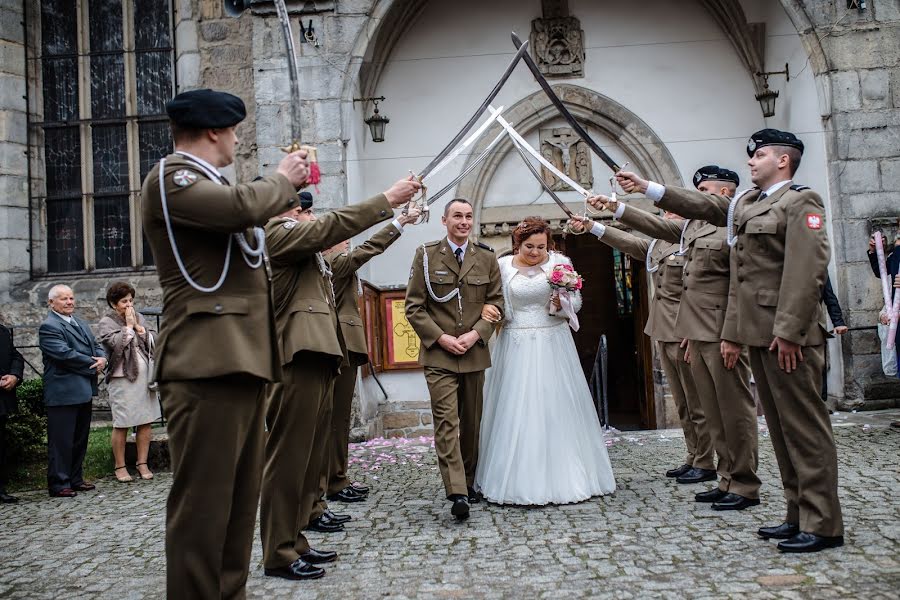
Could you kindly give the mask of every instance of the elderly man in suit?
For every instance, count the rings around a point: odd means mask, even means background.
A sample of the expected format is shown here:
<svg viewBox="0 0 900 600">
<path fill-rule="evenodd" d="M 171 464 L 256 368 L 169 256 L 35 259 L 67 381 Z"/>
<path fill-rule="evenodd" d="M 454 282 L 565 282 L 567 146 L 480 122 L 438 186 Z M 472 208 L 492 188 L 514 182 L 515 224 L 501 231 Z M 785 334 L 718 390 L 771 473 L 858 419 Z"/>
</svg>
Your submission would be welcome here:
<svg viewBox="0 0 900 600">
<path fill-rule="evenodd" d="M 19 499 L 6 493 L 6 487 L 7 469 L 5 449 L 5 435 L 6 423 L 10 414 L 16 412 L 17 402 L 15 388 L 22 382 L 24 369 L 24 359 L 14 346 L 12 331 L 0 324 L 0 503 L 15 503 Z"/>
<path fill-rule="evenodd" d="M 74 315 L 76 305 L 73 291 L 66 285 L 55 285 L 49 290 L 48 299 L 50 313 L 39 329 L 39 345 L 43 355 L 44 371 L 44 397 L 48 418 L 48 485 L 50 497 L 75 497 L 78 491 L 87 491 L 95 489 L 94 485 L 84 481 L 82 467 L 87 447 L 91 414 L 91 402 L 98 390 L 98 374 L 106 365 L 105 353 L 92 334 L 87 323 Z"/>
</svg>

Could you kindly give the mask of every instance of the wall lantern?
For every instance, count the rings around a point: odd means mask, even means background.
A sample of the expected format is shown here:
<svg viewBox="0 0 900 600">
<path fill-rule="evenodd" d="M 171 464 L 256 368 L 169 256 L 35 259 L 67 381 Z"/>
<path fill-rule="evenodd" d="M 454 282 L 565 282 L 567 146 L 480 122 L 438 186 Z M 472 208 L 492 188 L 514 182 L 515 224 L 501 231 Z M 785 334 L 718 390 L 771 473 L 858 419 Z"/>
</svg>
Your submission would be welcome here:
<svg viewBox="0 0 900 600">
<path fill-rule="evenodd" d="M 755 75 L 763 77 L 764 81 L 763 89 L 761 93 L 755 95 L 756 100 L 760 103 L 764 118 L 774 117 L 775 113 L 775 108 L 776 100 L 779 96 L 779 92 L 770 90 L 768 83 L 768 77 L 771 75 L 784 74 L 786 77 L 786 81 L 790 81 L 789 66 L 786 62 L 784 71 L 766 72 L 759 72 Z"/>
<path fill-rule="evenodd" d="M 385 127 L 390 121 L 390 119 L 380 114 L 378 107 L 378 102 L 386 100 L 384 96 L 378 97 L 370 97 L 353 99 L 353 102 L 368 102 L 370 101 L 374 103 L 374 111 L 372 115 L 363 120 L 369 127 L 373 142 L 383 142 L 385 138 Z"/>
</svg>

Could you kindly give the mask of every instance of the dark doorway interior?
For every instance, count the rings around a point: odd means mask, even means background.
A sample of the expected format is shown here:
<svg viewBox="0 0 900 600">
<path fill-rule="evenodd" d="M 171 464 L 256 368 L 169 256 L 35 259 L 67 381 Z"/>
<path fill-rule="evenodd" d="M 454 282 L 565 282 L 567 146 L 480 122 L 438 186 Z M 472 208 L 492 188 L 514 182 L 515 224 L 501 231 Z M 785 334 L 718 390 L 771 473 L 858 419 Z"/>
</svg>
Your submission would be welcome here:
<svg viewBox="0 0 900 600">
<path fill-rule="evenodd" d="M 646 288 L 642 262 L 635 261 L 599 242 L 591 235 L 575 236 L 569 235 L 557 241 L 559 248 L 571 258 L 576 269 L 584 278 L 583 307 L 579 314 L 580 330 L 573 335 L 586 378 L 590 378 L 602 335 L 606 334 L 608 350 L 608 399 L 610 424 L 619 430 L 656 428 L 652 372 L 649 342 L 642 332 L 647 313 L 647 299 L 642 297 Z"/>
</svg>

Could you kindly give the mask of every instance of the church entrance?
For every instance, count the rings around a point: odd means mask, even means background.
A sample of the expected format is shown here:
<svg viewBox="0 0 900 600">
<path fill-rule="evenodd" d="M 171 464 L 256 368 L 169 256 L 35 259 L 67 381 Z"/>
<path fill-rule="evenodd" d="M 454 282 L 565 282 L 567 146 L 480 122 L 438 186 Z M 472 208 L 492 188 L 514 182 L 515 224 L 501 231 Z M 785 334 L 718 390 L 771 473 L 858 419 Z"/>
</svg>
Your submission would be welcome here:
<svg viewBox="0 0 900 600">
<path fill-rule="evenodd" d="M 579 314 L 580 330 L 573 335 L 586 378 L 590 380 L 599 351 L 601 336 L 605 335 L 607 344 L 607 386 L 609 417 L 610 424 L 617 429 L 652 429 L 657 427 L 654 399 L 651 340 L 641 332 L 648 316 L 648 289 L 643 262 L 635 261 L 622 253 L 600 243 L 590 235 L 578 236 L 568 235 L 563 239 L 557 238 L 559 249 L 571 258 L 576 268 L 584 278 L 583 307 Z"/>
</svg>

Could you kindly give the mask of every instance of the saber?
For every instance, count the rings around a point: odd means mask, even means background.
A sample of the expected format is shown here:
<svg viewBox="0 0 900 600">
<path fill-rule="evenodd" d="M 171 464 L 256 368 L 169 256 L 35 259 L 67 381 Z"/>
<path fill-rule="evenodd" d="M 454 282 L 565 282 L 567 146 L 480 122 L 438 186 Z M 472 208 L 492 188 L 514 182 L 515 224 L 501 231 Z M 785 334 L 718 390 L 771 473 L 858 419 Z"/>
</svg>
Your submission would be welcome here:
<svg viewBox="0 0 900 600">
<path fill-rule="evenodd" d="M 566 214 L 570 218 L 577 218 L 574 214 L 558 196 L 554 192 L 530 161 L 516 139 L 511 136 L 511 139 L 515 148 L 519 155 L 528 167 L 530 171 L 541 184 L 543 188 Z"/>
<path fill-rule="evenodd" d="M 527 55 L 527 49 L 528 41 L 519 45 L 516 53 L 500 79 L 480 106 L 463 127 L 446 146 L 417 176 L 420 181 L 425 179 L 462 139 L 488 107 L 506 82 L 517 64 L 522 57 Z"/>
<path fill-rule="evenodd" d="M 454 159 L 463 151 L 476 141 L 500 115 L 505 107 L 501 106 L 496 113 L 492 113 L 490 117 L 468 138 L 454 150 L 444 158 L 444 160 L 431 170 L 429 174 L 421 179 L 423 183 L 435 175 Z M 428 204 L 430 204 L 434 201 L 429 201 Z"/>
<path fill-rule="evenodd" d="M 592 192 L 587 190 L 558 169 L 529 144 L 503 117 L 498 115 L 497 122 L 502 125 L 513 140 L 524 150 L 533 156 L 559 179 L 586 198 L 594 195 Z M 489 107 L 489 110 L 494 111 L 493 107 Z"/>
<path fill-rule="evenodd" d="M 504 128 L 477 158 L 462 171 L 456 178 L 435 194 L 427 199 L 427 206 L 433 203 L 452 189 L 484 160 L 503 137 L 507 135 Z"/>
<path fill-rule="evenodd" d="M 527 51 L 522 57 L 537 82 L 557 109 L 577 134 L 609 168 L 618 173 L 621 169 L 617 164 L 591 137 L 565 106 L 556 94 Z M 511 35 L 513 43 L 517 49 L 521 50 L 528 42 L 522 42 L 514 31 Z"/>
</svg>

